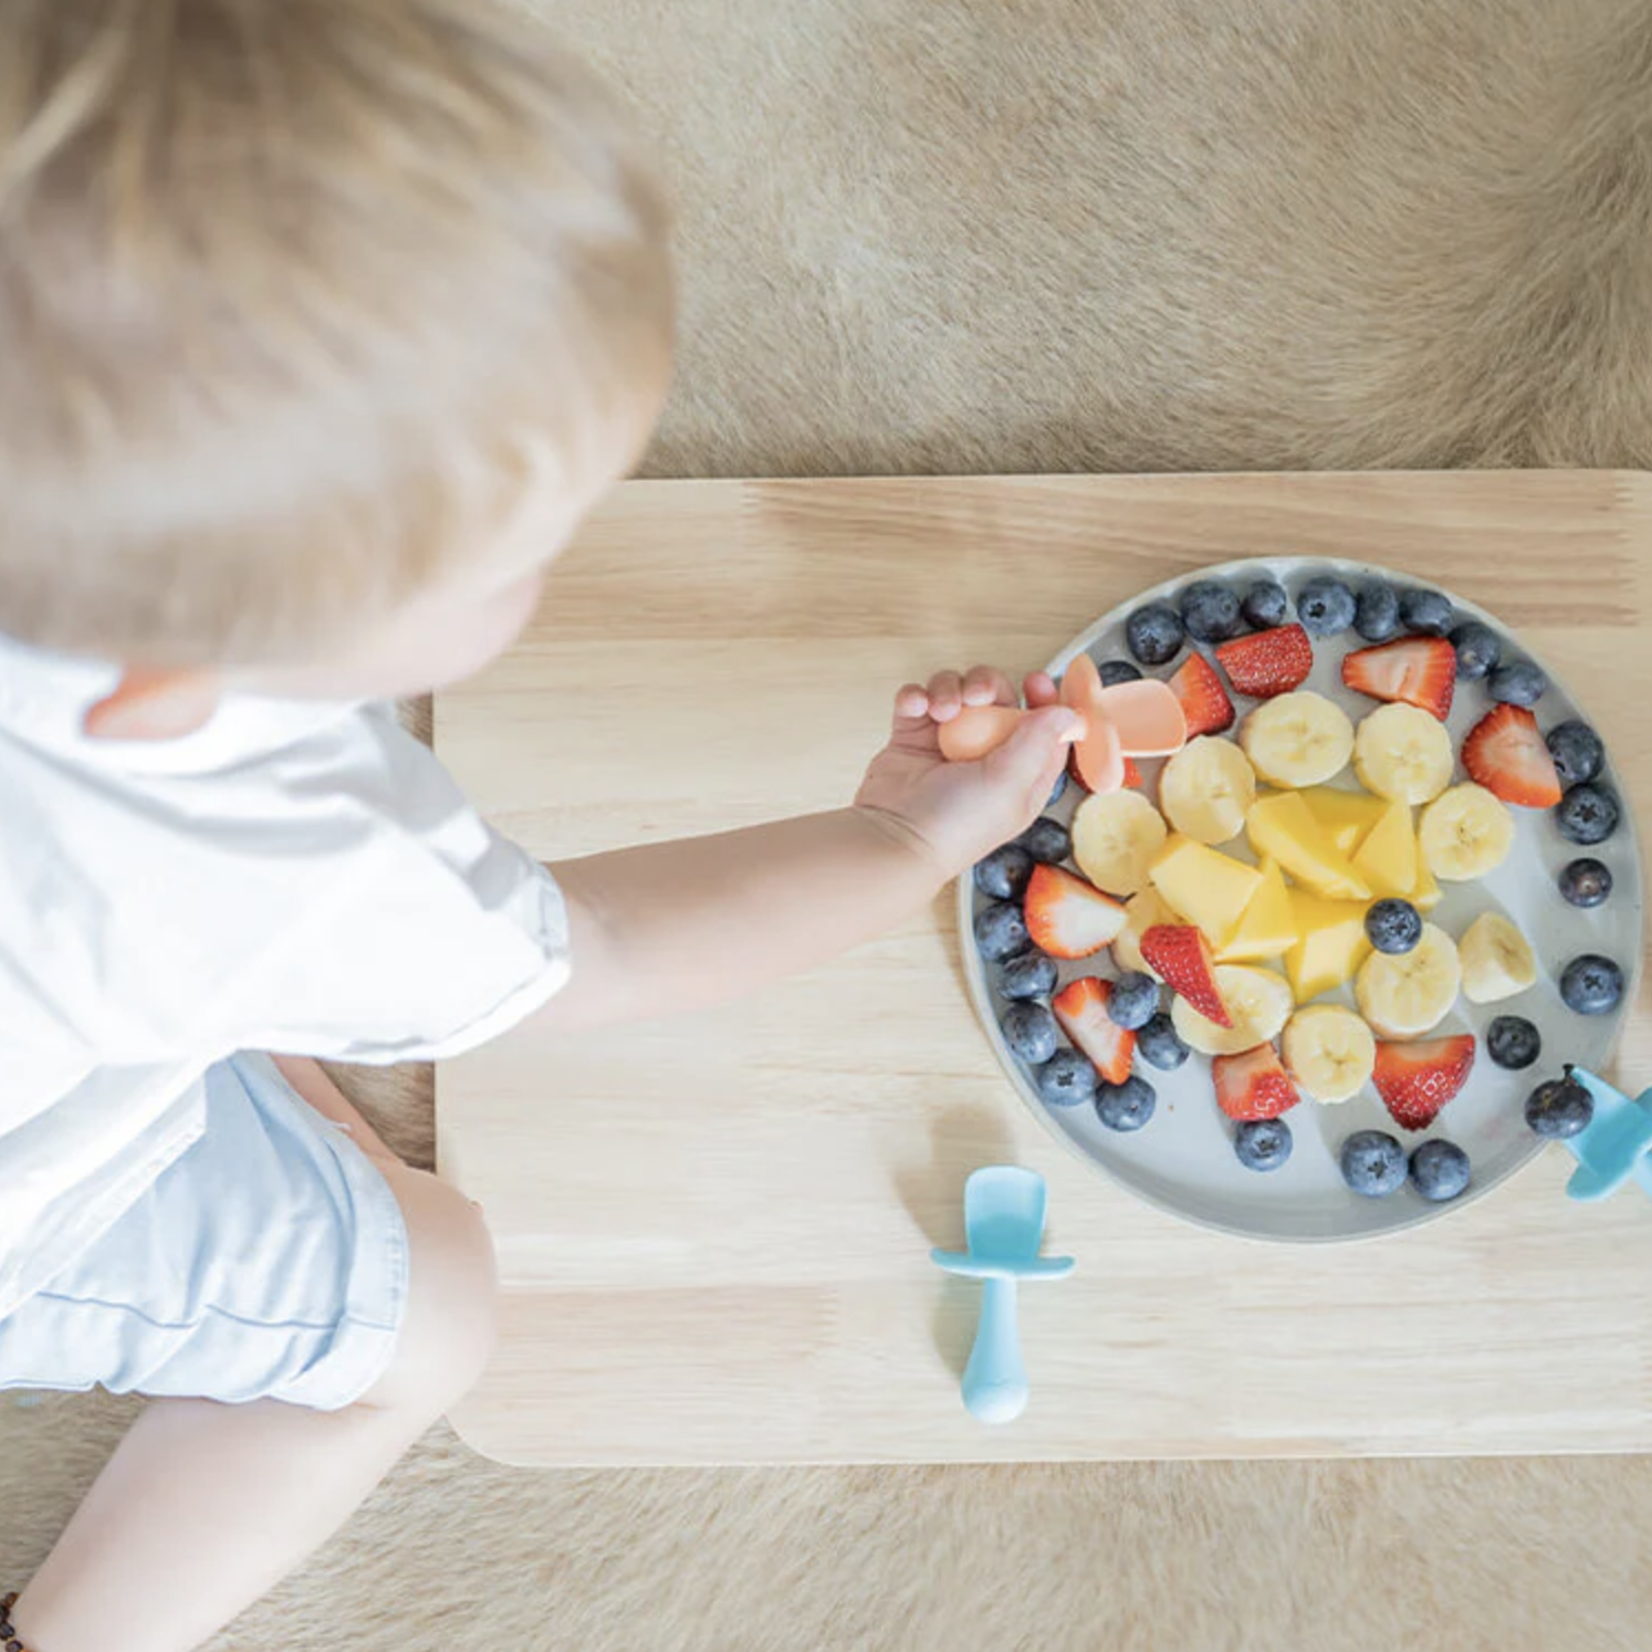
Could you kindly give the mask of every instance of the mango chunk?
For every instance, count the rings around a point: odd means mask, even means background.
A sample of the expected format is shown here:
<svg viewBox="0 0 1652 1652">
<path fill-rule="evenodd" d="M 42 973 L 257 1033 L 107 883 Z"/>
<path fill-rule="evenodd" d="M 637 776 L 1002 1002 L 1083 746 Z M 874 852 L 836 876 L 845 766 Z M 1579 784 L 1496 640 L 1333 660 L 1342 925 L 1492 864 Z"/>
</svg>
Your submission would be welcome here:
<svg viewBox="0 0 1652 1652">
<path fill-rule="evenodd" d="M 1287 875 L 1328 899 L 1368 900 L 1372 889 L 1344 854 L 1336 849 L 1299 793 L 1285 792 L 1259 799 L 1247 816 L 1247 837 L 1258 856 L 1273 858 Z"/>
<path fill-rule="evenodd" d="M 1300 1005 L 1348 983 L 1372 949 L 1365 932 L 1366 903 L 1362 901 L 1334 900 L 1298 889 L 1291 896 L 1298 939 L 1286 955 L 1285 966 L 1295 1000 Z"/>
<path fill-rule="evenodd" d="M 1215 949 L 1223 947 L 1262 882 L 1261 872 L 1251 866 L 1178 834 L 1171 838 L 1150 869 L 1150 880 L 1161 896 L 1184 920 L 1197 925 Z"/>
</svg>

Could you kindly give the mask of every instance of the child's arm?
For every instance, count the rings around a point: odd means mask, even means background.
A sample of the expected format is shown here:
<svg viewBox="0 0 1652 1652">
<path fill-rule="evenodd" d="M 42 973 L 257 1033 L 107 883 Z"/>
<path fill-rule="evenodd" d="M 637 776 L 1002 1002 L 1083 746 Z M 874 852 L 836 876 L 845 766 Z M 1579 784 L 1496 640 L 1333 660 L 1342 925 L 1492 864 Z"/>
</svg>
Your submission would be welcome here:
<svg viewBox="0 0 1652 1652">
<path fill-rule="evenodd" d="M 869 769 L 852 807 L 723 834 L 617 851 L 552 867 L 569 907 L 573 964 L 572 981 L 541 1013 L 559 1026 L 580 1027 L 683 1011 L 718 1002 L 815 965 L 895 925 L 928 902 L 949 879 L 1030 824 L 1048 797 L 1079 725 L 1076 715 L 1054 704 L 1055 687 L 1042 672 L 1026 680 L 1027 704 L 1047 708 L 1026 719 L 1011 741 L 978 763 L 949 763 L 940 756 L 937 729 L 965 704 L 1016 703 L 1012 687 L 1000 672 L 978 667 L 965 678 L 942 672 L 925 689 L 909 684 L 896 697 L 892 737 Z"/>
</svg>

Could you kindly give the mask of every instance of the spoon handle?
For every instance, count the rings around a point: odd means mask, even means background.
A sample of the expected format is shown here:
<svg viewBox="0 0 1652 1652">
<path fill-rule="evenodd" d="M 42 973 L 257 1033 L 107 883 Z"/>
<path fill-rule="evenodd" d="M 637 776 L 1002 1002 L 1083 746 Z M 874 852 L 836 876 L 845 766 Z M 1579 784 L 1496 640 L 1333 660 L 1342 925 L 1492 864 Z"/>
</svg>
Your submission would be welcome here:
<svg viewBox="0 0 1652 1652">
<path fill-rule="evenodd" d="M 983 1423 L 1004 1423 L 1014 1420 L 1025 1408 L 1030 1390 L 1019 1344 L 1017 1320 L 1017 1285 L 1014 1279 L 992 1278 L 985 1281 L 977 1334 L 961 1385 L 965 1407 Z"/>
</svg>

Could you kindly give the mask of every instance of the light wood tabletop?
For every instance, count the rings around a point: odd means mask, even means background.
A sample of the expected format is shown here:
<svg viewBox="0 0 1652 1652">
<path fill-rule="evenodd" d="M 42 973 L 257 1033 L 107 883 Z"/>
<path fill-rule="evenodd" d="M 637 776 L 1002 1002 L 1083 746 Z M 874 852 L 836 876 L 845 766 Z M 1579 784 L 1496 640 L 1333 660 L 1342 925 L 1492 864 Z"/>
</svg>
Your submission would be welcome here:
<svg viewBox="0 0 1652 1652">
<path fill-rule="evenodd" d="M 1560 1193 L 1571 1159 L 1557 1148 L 1480 1203 L 1417 1231 L 1358 1245 L 1278 1246 L 1213 1235 L 1140 1204 L 1069 1153 L 1022 1107 L 997 1065 L 965 996 L 950 893 L 900 930 L 825 968 L 709 1015 L 554 1041 L 526 1028 L 438 1072 L 438 1139 L 443 1167 L 485 1206 L 498 1242 L 505 1297 L 501 1350 L 456 1423 L 480 1451 L 534 1465 L 1652 1450 L 1652 1203 L 1633 1188 L 1602 1206 L 1573 1206 Z M 491 818 L 545 859 L 843 804 L 883 734 L 892 687 L 944 664 L 1040 665 L 1096 616 L 1170 574 L 1250 553 L 1351 556 L 1437 580 L 1491 609 L 1567 679 L 1604 733 L 1642 821 L 1652 796 L 1652 478 L 1627 473 L 1501 473 L 640 483 L 621 489 L 557 567 L 540 616 L 508 659 L 436 701 L 436 748 Z M 962 1411 L 957 1382 L 973 1331 L 978 1288 L 944 1278 L 928 1262 L 929 1246 L 962 1242 L 961 1185 L 974 1166 L 1008 1160 L 1038 1168 L 1050 1181 L 1049 1251 L 1077 1255 L 1072 1278 L 1022 1292 L 1022 1327 L 1033 1402 L 1017 1424 L 988 1430 Z M 1652 1023 L 1640 1005 L 1619 1057 L 1628 1081 L 1652 1082 Z"/>
</svg>

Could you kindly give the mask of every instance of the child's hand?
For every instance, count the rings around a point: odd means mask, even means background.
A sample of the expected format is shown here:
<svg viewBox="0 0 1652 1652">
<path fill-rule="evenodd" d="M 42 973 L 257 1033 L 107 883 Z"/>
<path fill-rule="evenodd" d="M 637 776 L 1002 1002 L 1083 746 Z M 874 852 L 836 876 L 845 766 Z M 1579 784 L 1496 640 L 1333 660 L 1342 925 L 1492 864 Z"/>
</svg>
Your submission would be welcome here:
<svg viewBox="0 0 1652 1652">
<path fill-rule="evenodd" d="M 938 730 L 966 705 L 1019 704 L 1012 685 L 1001 671 L 979 665 L 961 679 L 955 671 L 937 673 L 925 688 L 909 683 L 896 694 L 891 741 L 870 765 L 855 805 L 903 831 L 949 877 L 957 874 L 1025 829 L 1044 807 L 1083 724 L 1076 713 L 1059 705 L 1056 687 L 1048 675 L 1038 671 L 1025 680 L 1025 701 L 1035 712 L 1025 717 L 1010 740 L 978 762 L 948 762 L 940 753 Z"/>
</svg>

